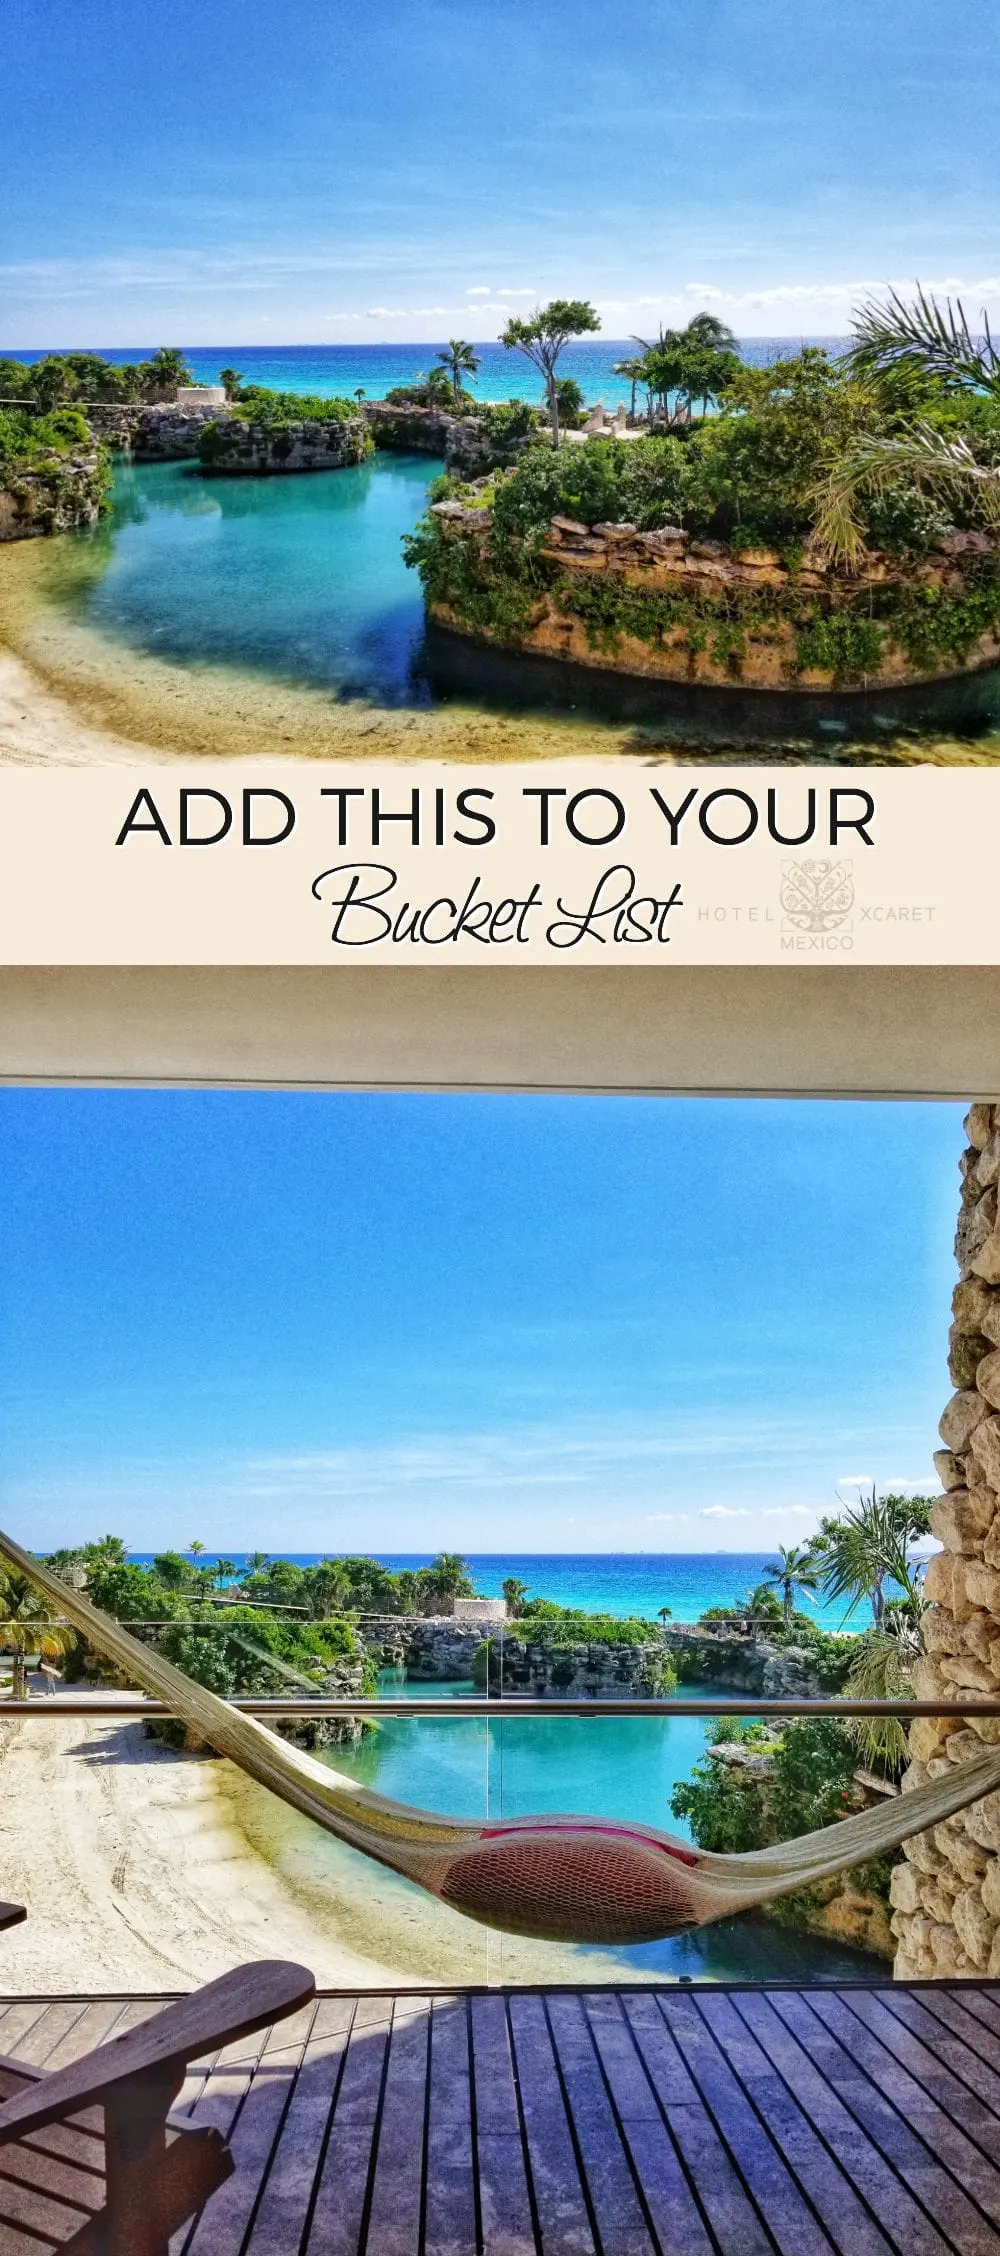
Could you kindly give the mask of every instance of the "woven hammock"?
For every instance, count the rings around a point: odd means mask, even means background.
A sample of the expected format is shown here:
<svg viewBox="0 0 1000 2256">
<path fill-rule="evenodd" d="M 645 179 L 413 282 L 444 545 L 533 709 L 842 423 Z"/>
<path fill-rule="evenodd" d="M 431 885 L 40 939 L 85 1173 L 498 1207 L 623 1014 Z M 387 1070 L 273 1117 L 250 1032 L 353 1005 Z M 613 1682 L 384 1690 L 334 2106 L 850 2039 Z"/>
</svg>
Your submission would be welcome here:
<svg viewBox="0 0 1000 2256">
<path fill-rule="evenodd" d="M 626 1944 L 654 1940 L 728 1917 L 882 1855 L 1000 1787 L 1000 1752 L 988 1753 L 909 1793 L 786 1843 L 743 1854 L 711 1854 L 653 1827 L 580 1815 L 550 1815 L 483 1822 L 452 1819 L 380 1796 L 352 1781 L 199 1685 L 143 1644 L 0 1531 L 0 1552 L 51 1599 L 94 1647 L 239 1769 L 342 1842 L 408 1878 L 455 1909 L 500 1931 L 571 1943 Z"/>
</svg>

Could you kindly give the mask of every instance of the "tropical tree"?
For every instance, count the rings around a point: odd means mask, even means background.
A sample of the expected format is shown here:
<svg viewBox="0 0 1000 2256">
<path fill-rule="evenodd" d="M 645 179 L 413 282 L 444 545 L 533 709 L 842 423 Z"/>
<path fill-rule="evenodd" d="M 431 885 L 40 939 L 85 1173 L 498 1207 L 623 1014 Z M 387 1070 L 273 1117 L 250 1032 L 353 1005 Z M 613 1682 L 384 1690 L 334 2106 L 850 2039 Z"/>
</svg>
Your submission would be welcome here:
<svg viewBox="0 0 1000 2256">
<path fill-rule="evenodd" d="M 231 1559 L 219 1556 L 216 1560 L 213 1572 L 213 1579 L 220 1587 L 235 1580 L 238 1572 L 236 1562 Z"/>
<path fill-rule="evenodd" d="M 196 1559 L 200 1558 L 205 1552 L 205 1545 L 201 1540 L 194 1539 L 189 1543 L 188 1550 L 190 1556 Z"/>
<path fill-rule="evenodd" d="M 553 447 L 559 446 L 559 405 L 555 371 L 561 352 L 572 338 L 599 331 L 601 324 L 595 309 L 588 301 L 555 299 L 526 317 L 510 317 L 499 339 L 505 349 L 519 351 L 525 355 L 543 378 L 551 425 Z"/>
<path fill-rule="evenodd" d="M 919 1616 L 922 1605 L 919 1585 L 920 1567 L 911 1557 L 912 1543 L 929 1532 L 931 1499 L 894 1492 L 879 1493 L 873 1483 L 872 1489 L 839 1516 L 824 1518 L 810 1548 L 816 1575 L 828 1599 L 848 1598 L 846 1620 L 864 1598 L 870 1602 L 876 1627 L 883 1625 L 887 1608 L 886 1585 L 896 1585 L 910 1614 Z"/>
<path fill-rule="evenodd" d="M 982 311 L 982 336 L 974 337 L 961 300 L 939 302 L 918 286 L 915 299 L 909 304 L 893 289 L 886 299 L 870 300 L 855 311 L 853 321 L 855 341 L 847 360 L 856 375 L 880 377 L 890 370 L 904 370 L 922 376 L 933 376 L 948 387 L 989 393 L 1000 399 L 1000 351 L 994 343 L 987 314 Z"/>
<path fill-rule="evenodd" d="M 227 402 L 234 403 L 240 398 L 240 389 L 243 382 L 243 373 L 228 367 L 221 370 L 219 379 L 225 391 Z"/>
<path fill-rule="evenodd" d="M 480 360 L 473 345 L 462 339 L 450 339 L 446 350 L 436 356 L 450 378 L 453 403 L 457 411 L 460 404 L 463 376 L 476 376 L 480 366 Z"/>
<path fill-rule="evenodd" d="M 169 1551 L 153 1556 L 153 1569 L 157 1578 L 165 1588 L 174 1591 L 182 1590 L 189 1586 L 192 1580 L 192 1570 L 189 1559 L 180 1553 Z"/>
<path fill-rule="evenodd" d="M 37 1651 L 40 1658 L 53 1663 L 72 1649 L 76 1641 L 76 1632 L 57 1623 L 50 1604 L 25 1577 L 12 1568 L 0 1565 L 0 1649 L 13 1658 L 11 1693 L 14 1699 L 27 1699 L 26 1657 L 29 1649 Z"/>
<path fill-rule="evenodd" d="M 629 414 L 631 420 L 635 422 L 635 408 L 637 387 L 644 378 L 644 360 L 639 357 L 632 357 L 614 363 L 612 373 L 629 381 L 631 386 L 631 394 Z"/>
<path fill-rule="evenodd" d="M 516 1616 L 521 1609 L 524 1599 L 528 1596 L 529 1586 L 521 1579 L 512 1576 L 505 1579 L 502 1584 L 502 1594 L 511 1615 Z"/>
<path fill-rule="evenodd" d="M 436 1604 L 446 1605 L 449 1600 L 453 1603 L 456 1597 L 474 1596 L 474 1587 L 467 1570 L 466 1562 L 460 1554 L 441 1551 L 432 1561 L 428 1568 L 421 1570 L 421 1578 L 426 1600 L 432 1606 Z"/>
<path fill-rule="evenodd" d="M 779 1545 L 777 1558 L 766 1563 L 762 1586 L 780 1592 L 783 1618 L 786 1625 L 790 1622 L 796 1594 L 809 1595 L 816 1587 L 819 1580 L 819 1572 L 809 1548 L 801 1546 L 786 1547 Z"/>
<path fill-rule="evenodd" d="M 672 1619 L 672 1610 L 670 1606 L 665 1604 L 658 1609 L 658 1617 L 661 1621 L 665 1622 Z"/>
<path fill-rule="evenodd" d="M 879 1624 L 874 1624 L 858 1638 L 844 1688 L 846 1695 L 858 1699 L 896 1701 L 913 1699 L 912 1667 L 921 1650 L 920 1608 L 889 1601 Z M 847 1730 L 866 1763 L 879 1763 L 892 1773 L 903 1767 L 907 1752 L 905 1727 L 900 1719 L 893 1717 L 847 1718 Z"/>
<path fill-rule="evenodd" d="M 855 566 L 865 553 L 865 542 L 859 518 L 859 504 L 865 497 L 877 501 L 903 478 L 916 489 L 958 507 L 972 507 L 989 526 L 1000 524 L 1000 467 L 995 459 L 981 460 L 964 435 L 943 431 L 925 416 L 915 415 L 889 431 L 864 433 L 836 459 L 814 495 L 817 540 L 832 560 Z M 869 300 L 854 312 L 854 343 L 846 363 L 849 373 L 884 390 L 889 379 L 907 379 L 926 395 L 929 388 L 1000 402 L 1000 355 L 984 310 L 981 336 L 974 335 L 961 300 L 940 302 L 918 286 L 914 300 L 908 303 L 893 289 L 886 299 Z"/>
<path fill-rule="evenodd" d="M 144 395 L 152 400 L 163 399 L 194 381 L 182 350 L 162 347 L 155 352 L 149 361 L 141 364 Z"/>
<path fill-rule="evenodd" d="M 964 436 L 945 434 L 923 420 L 893 434 L 864 433 L 838 458 L 810 496 L 815 510 L 815 541 L 832 561 L 856 568 L 867 550 L 858 507 L 864 498 L 878 503 L 903 479 L 920 492 L 939 497 L 953 507 L 973 506 L 988 527 L 1000 526 L 1000 463 L 980 460 Z"/>
</svg>

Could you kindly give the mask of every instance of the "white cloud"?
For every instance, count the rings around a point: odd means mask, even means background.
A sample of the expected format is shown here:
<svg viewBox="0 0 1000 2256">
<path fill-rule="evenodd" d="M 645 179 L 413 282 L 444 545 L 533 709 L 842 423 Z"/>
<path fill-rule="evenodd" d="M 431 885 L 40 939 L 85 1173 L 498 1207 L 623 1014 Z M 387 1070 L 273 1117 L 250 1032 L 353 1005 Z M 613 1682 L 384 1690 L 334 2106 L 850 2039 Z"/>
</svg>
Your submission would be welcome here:
<svg viewBox="0 0 1000 2256">
<path fill-rule="evenodd" d="M 722 1505 L 714 1505 L 700 1509 L 699 1517 L 708 1518 L 728 1518 L 747 1517 L 751 1516 L 747 1508 L 741 1507 L 729 1507 Z"/>
<path fill-rule="evenodd" d="M 393 307 L 378 306 L 367 309 L 366 319 L 420 319 L 436 317 L 447 318 L 454 309 L 439 305 L 419 307 Z"/>
<path fill-rule="evenodd" d="M 666 1513 L 646 1514 L 647 1523 L 677 1523 L 690 1521 L 692 1515 L 685 1513 L 678 1513 L 666 1512 Z"/>
</svg>

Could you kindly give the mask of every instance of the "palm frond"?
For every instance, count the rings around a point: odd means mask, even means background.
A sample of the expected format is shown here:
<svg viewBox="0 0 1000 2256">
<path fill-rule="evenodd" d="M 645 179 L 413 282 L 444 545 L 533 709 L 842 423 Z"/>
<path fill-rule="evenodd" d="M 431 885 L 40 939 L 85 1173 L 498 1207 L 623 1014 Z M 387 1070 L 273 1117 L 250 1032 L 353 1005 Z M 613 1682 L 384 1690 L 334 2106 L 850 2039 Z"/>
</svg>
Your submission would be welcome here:
<svg viewBox="0 0 1000 2256">
<path fill-rule="evenodd" d="M 859 1638 L 845 1686 L 846 1696 L 861 1699 L 906 1700 L 914 1697 L 911 1669 L 920 1649 L 919 1629 L 914 1623 L 890 1628 L 872 1627 Z M 846 1727 L 865 1763 L 882 1763 L 891 1772 L 901 1768 L 907 1757 L 905 1726 L 896 1718 L 850 1718 Z"/>
<path fill-rule="evenodd" d="M 853 321 L 856 342 L 848 358 L 848 366 L 858 375 L 871 375 L 890 368 L 910 368 L 959 386 L 1000 393 L 1000 354 L 994 344 L 987 315 L 982 312 L 982 337 L 974 337 L 961 300 L 940 302 L 918 285 L 915 299 L 908 303 L 893 289 L 886 300 L 871 300 L 855 311 Z"/>
<path fill-rule="evenodd" d="M 990 525 L 1000 525 L 1000 465 L 980 463 L 963 437 L 948 437 L 925 423 L 916 423 L 910 431 L 890 436 L 863 434 L 835 464 L 824 481 L 812 489 L 807 499 L 814 510 L 814 536 L 817 547 L 831 560 L 854 568 L 865 553 L 865 542 L 857 505 L 863 493 L 879 500 L 900 477 L 907 477 L 922 489 L 934 492 L 956 503 L 974 494 L 981 514 Z"/>
</svg>

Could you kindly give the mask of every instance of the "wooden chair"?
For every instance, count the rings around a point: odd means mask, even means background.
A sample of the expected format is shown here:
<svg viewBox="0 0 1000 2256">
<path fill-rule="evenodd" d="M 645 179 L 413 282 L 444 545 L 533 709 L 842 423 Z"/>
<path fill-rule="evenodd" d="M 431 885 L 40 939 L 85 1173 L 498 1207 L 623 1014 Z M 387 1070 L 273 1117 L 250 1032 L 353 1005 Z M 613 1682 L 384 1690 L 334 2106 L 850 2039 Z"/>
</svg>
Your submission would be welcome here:
<svg viewBox="0 0 1000 2256">
<path fill-rule="evenodd" d="M 0 2057 L 0 2256 L 168 2256 L 169 2239 L 234 2171 L 233 2159 L 218 2130 L 169 2120 L 189 2063 L 296 2011 L 316 1994 L 312 1974 L 297 1964 L 267 1960 L 236 1969 L 63 2068 L 48 2074 L 17 2060 Z M 21 1907 L 0 1906 L 0 1926 L 26 1916 Z"/>
</svg>

